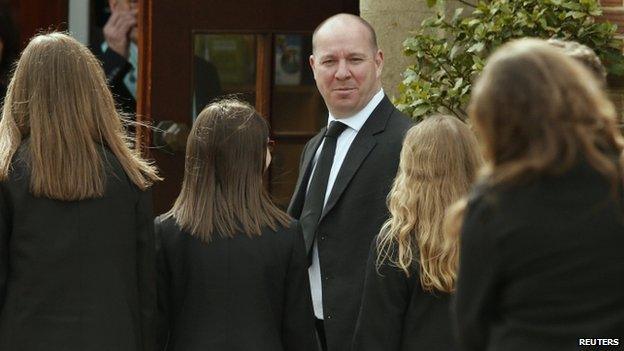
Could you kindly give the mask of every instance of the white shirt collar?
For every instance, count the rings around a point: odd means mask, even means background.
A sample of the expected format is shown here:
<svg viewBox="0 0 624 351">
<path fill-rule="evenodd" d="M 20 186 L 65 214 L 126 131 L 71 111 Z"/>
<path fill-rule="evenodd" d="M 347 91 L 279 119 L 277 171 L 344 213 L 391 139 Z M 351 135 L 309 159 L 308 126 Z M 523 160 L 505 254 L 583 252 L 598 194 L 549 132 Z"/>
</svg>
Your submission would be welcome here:
<svg viewBox="0 0 624 351">
<path fill-rule="evenodd" d="M 336 118 L 330 113 L 329 114 L 327 126 L 333 121 L 337 120 L 345 124 L 350 128 L 355 130 L 357 133 L 361 129 L 373 111 L 383 99 L 385 95 L 383 89 L 380 89 L 371 99 L 365 107 L 361 110 L 352 116 L 338 119 Z"/>
</svg>

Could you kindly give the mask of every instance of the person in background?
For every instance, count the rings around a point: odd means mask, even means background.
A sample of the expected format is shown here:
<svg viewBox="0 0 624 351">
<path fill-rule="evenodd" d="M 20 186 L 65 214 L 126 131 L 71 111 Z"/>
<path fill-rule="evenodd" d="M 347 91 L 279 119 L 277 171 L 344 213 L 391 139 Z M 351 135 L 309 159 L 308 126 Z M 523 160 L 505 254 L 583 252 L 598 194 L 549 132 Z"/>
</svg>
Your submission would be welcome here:
<svg viewBox="0 0 624 351">
<path fill-rule="evenodd" d="M 0 3 L 0 103 L 4 100 L 13 62 L 16 58 L 19 50 L 18 43 L 18 34 L 8 5 Z"/>
<path fill-rule="evenodd" d="M 187 143 L 185 173 L 181 191 L 171 210 L 155 220 L 158 241 L 159 303 L 162 314 L 159 348 L 164 350 L 295 351 L 313 351 L 316 345 L 304 245 L 299 225 L 272 203 L 263 185 L 263 174 L 271 161 L 269 131 L 266 121 L 248 104 L 235 100 L 221 100 L 211 104 L 200 113 L 193 126 Z"/>
<path fill-rule="evenodd" d="M 8 88 L 0 122 L 0 350 L 135 351 L 153 350 L 156 305 L 155 247 L 149 188 L 159 177 L 155 168 L 131 149 L 99 62 L 87 48 L 66 34 L 52 33 L 34 37 L 22 53 Z"/>
<path fill-rule="evenodd" d="M 313 50 L 310 61 L 317 87 L 324 100 L 329 112 L 327 125 L 305 145 L 302 153 L 298 179 L 288 212 L 301 222 L 307 253 L 311 259 L 309 271 L 317 333 L 323 350 L 343 351 L 350 349 L 359 309 L 367 259 L 370 245 L 388 216 L 385 200 L 397 171 L 403 137 L 412 124 L 409 118 L 396 109 L 385 95 L 381 85 L 381 74 L 383 66 L 383 54 L 377 45 L 374 29 L 362 18 L 348 14 L 338 14 L 323 21 L 315 30 L 312 38 Z"/>
<path fill-rule="evenodd" d="M 102 63 L 107 80 L 116 102 L 123 112 L 132 116 L 136 110 L 136 88 L 138 73 L 138 6 L 136 0 L 108 0 L 110 15 L 102 30 L 103 38 L 96 39 L 92 46 L 93 51 Z"/>
<path fill-rule="evenodd" d="M 99 34 L 94 32 L 95 40 L 92 49 L 102 62 L 109 84 L 118 105 L 128 115 L 134 115 L 137 107 L 138 61 L 139 54 L 138 45 L 139 34 L 138 27 L 139 6 L 136 0 L 108 0 L 108 7 L 110 14 Z M 193 66 L 194 76 L 192 97 L 188 97 L 192 103 L 193 119 L 196 115 L 195 111 L 201 111 L 209 102 L 223 94 L 218 73 L 214 64 L 199 56 L 193 55 Z"/>
<path fill-rule="evenodd" d="M 543 40 L 523 39 L 503 45 L 489 59 L 474 88 L 469 107 L 469 116 L 482 143 L 486 162 L 483 177 L 468 198 L 468 207 L 453 219 L 461 230 L 460 260 L 454 313 L 461 349 L 467 351 L 547 351 L 584 349 L 585 338 L 595 338 L 621 342 L 624 331 L 624 279 L 624 263 L 623 160 L 624 140 L 617 127 L 615 110 L 595 76 L 583 66 Z"/>
<path fill-rule="evenodd" d="M 388 197 L 391 218 L 383 226 L 377 239 L 371 246 L 368 262 L 361 309 L 355 331 L 353 351 L 365 351 L 458 350 L 451 331 L 452 327 L 449 308 L 450 293 L 454 291 L 458 258 L 458 238 L 450 236 L 444 229 L 445 212 L 451 204 L 467 194 L 474 180 L 482 159 L 475 136 L 466 124 L 453 116 L 434 116 L 426 119 L 409 130 L 403 143 L 398 173 Z"/>
<path fill-rule="evenodd" d="M 555 39 L 548 39 L 549 44 L 555 47 L 562 49 L 565 54 L 581 63 L 594 74 L 595 78 L 605 87 L 607 86 L 607 71 L 600 59 L 592 49 L 587 46 L 574 41 Z"/>
</svg>

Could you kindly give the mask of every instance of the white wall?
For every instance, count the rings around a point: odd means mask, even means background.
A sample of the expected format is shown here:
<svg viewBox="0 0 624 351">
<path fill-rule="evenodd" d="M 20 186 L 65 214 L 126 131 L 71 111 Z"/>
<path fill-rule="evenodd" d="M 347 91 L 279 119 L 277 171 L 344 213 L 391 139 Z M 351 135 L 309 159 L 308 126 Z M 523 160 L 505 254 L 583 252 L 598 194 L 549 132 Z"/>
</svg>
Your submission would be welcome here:
<svg viewBox="0 0 624 351">
<path fill-rule="evenodd" d="M 75 38 L 85 45 L 89 45 L 89 16 L 90 0 L 69 0 L 68 29 L 73 36 Z"/>
</svg>

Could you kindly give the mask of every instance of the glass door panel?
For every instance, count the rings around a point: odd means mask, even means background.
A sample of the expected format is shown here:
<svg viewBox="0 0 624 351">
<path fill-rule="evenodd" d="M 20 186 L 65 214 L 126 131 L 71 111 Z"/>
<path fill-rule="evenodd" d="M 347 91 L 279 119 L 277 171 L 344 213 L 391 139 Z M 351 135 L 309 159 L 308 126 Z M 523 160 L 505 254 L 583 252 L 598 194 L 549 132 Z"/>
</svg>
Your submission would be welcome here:
<svg viewBox="0 0 624 351">
<path fill-rule="evenodd" d="M 256 92 L 256 72 L 257 38 L 254 34 L 210 34 L 200 33 L 194 35 L 193 76 L 192 115 L 193 120 L 197 115 L 210 101 L 222 96 L 234 96 L 255 106 Z"/>
<path fill-rule="evenodd" d="M 270 190 L 275 200 L 281 207 L 286 208 L 292 195 L 297 179 L 300 155 L 304 145 L 327 122 L 327 111 L 324 103 L 316 87 L 308 59 L 312 51 L 311 34 L 285 33 L 275 33 L 273 39 L 273 65 L 271 99 L 271 124 L 273 136 L 277 143 L 270 171 Z"/>
</svg>

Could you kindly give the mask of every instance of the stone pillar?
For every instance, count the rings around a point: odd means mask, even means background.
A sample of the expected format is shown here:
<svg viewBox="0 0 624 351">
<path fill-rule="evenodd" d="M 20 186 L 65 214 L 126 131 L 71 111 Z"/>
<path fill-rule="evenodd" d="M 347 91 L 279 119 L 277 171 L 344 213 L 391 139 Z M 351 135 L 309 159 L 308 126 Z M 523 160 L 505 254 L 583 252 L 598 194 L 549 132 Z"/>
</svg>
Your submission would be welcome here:
<svg viewBox="0 0 624 351">
<path fill-rule="evenodd" d="M 384 90 L 390 97 L 397 96 L 398 92 L 397 87 L 402 79 L 401 74 L 409 64 L 409 59 L 402 54 L 402 43 L 407 37 L 410 31 L 418 27 L 423 19 L 435 13 L 435 10 L 427 7 L 425 0 L 360 0 L 360 16 L 365 19 L 375 28 L 380 49 L 384 52 L 384 66 L 382 78 L 383 86 Z"/>
<path fill-rule="evenodd" d="M 435 15 L 437 9 L 428 7 L 425 0 L 360 0 L 360 15 L 370 23 L 376 30 L 379 45 L 385 56 L 385 66 L 383 70 L 383 86 L 386 93 L 391 97 L 398 95 L 398 86 L 402 79 L 401 75 L 410 63 L 411 58 L 404 56 L 402 44 L 412 30 L 417 29 L 425 18 Z M 457 6 L 457 0 L 446 0 L 446 13 L 452 13 Z"/>
<path fill-rule="evenodd" d="M 601 0 L 600 2 L 603 8 L 603 19 L 615 24 L 618 25 L 618 32 L 622 37 L 624 34 L 624 0 Z M 616 107 L 620 118 L 620 122 L 624 122 L 624 78 L 620 77 L 613 79 L 609 79 L 609 95 Z"/>
</svg>

